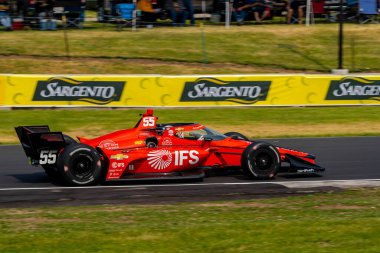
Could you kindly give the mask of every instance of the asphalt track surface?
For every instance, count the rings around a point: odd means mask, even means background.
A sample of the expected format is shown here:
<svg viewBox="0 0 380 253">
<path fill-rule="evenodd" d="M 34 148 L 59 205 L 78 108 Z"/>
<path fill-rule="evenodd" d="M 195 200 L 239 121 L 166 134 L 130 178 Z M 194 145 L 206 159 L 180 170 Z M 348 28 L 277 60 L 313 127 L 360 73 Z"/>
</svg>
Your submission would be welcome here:
<svg viewBox="0 0 380 253">
<path fill-rule="evenodd" d="M 52 184 L 48 179 L 41 167 L 34 167 L 29 165 L 20 145 L 8 146 L 0 146 L 0 207 L 17 207 L 61 205 L 125 204 L 161 204 L 187 202 L 265 198 L 275 196 L 287 196 L 340 189 L 345 186 L 380 185 L 380 137 L 343 137 L 341 138 L 307 138 L 275 139 L 265 140 L 279 146 L 308 152 L 317 156 L 317 163 L 326 168 L 326 172 L 321 176 L 293 176 L 279 175 L 276 179 L 267 181 L 255 180 L 249 180 L 241 175 L 224 175 L 205 178 L 203 182 L 185 182 L 181 181 L 169 182 L 125 182 L 117 184 L 88 187 L 64 187 Z"/>
</svg>

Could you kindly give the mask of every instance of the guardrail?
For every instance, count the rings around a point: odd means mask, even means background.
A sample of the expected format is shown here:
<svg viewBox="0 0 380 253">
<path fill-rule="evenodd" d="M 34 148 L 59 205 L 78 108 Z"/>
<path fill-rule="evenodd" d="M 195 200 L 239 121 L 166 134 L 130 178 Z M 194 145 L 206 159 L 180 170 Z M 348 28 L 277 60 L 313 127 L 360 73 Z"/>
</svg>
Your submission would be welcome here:
<svg viewBox="0 0 380 253">
<path fill-rule="evenodd" d="M 347 76 L 331 75 L 301 75 L 228 75 L 194 76 L 138 75 L 72 75 L 62 76 L 40 75 L 0 75 L 0 106 L 5 107 L 76 107 L 80 106 L 127 107 L 190 107 L 205 106 L 209 107 L 218 106 L 324 106 L 347 105 L 380 105 L 380 74 L 374 75 Z"/>
</svg>

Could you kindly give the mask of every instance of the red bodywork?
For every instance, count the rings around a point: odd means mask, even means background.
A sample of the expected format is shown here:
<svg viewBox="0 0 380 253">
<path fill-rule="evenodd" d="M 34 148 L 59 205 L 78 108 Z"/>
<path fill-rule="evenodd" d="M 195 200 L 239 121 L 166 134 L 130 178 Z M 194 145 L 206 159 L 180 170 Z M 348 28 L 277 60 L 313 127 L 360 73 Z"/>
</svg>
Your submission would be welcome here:
<svg viewBox="0 0 380 253">
<path fill-rule="evenodd" d="M 215 137 L 206 135 L 188 136 L 184 136 L 184 134 L 204 133 L 206 131 L 211 130 L 200 124 L 191 123 L 157 124 L 157 118 L 153 114 L 153 110 L 148 110 L 141 118 L 134 128 L 118 131 L 99 137 L 92 139 L 78 138 L 80 142 L 91 146 L 97 149 L 103 156 L 103 160 L 108 168 L 106 178 L 106 180 L 116 180 L 133 175 L 159 173 L 166 173 L 190 171 L 200 168 L 213 168 L 240 167 L 242 154 L 246 147 L 253 142 L 224 136 L 216 133 Z M 315 157 L 307 153 L 278 147 L 282 162 L 286 162 L 286 154 L 291 155 L 311 164 L 315 164 Z"/>
</svg>

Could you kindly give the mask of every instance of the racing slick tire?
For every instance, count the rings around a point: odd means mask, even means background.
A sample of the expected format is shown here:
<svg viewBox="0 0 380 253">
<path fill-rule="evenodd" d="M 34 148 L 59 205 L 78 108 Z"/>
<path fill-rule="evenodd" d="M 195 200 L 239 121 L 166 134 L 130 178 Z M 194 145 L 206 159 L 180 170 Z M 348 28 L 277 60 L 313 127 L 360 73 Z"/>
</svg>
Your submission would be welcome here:
<svg viewBox="0 0 380 253">
<path fill-rule="evenodd" d="M 45 171 L 45 172 L 51 181 L 60 183 L 60 175 L 56 166 L 49 165 L 47 164 L 43 164 L 45 165 L 41 165 Z M 71 144 L 78 143 L 73 138 L 67 135 L 63 135 L 66 147 L 67 146 Z"/>
<path fill-rule="evenodd" d="M 281 160 L 280 155 L 276 147 L 270 144 L 263 142 L 256 142 L 249 145 L 244 151 L 242 155 L 241 162 L 243 171 L 249 178 L 256 179 L 273 179 L 276 175 L 280 168 L 281 164 Z"/>
<path fill-rule="evenodd" d="M 240 133 L 236 132 L 228 132 L 224 134 L 225 136 L 230 137 L 234 139 L 243 140 L 248 140 L 248 138 L 244 135 Z"/>
<path fill-rule="evenodd" d="M 80 186 L 92 185 L 97 184 L 100 180 L 102 173 L 102 163 L 101 158 L 98 152 L 93 148 L 87 145 L 80 143 L 75 143 L 67 146 L 59 157 L 57 165 L 58 171 L 64 183 L 69 185 Z"/>
</svg>

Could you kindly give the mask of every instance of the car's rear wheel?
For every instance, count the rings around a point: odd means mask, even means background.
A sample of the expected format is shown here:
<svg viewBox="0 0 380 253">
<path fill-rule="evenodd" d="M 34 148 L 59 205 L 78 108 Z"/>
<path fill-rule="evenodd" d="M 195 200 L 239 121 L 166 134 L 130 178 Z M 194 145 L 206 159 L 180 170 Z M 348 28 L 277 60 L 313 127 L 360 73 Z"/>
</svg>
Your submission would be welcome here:
<svg viewBox="0 0 380 253">
<path fill-rule="evenodd" d="M 41 165 L 45 171 L 45 172 L 51 181 L 56 182 L 60 182 L 61 177 L 58 171 L 57 166 L 50 165 L 46 164 L 42 165 Z M 66 147 L 67 146 L 76 143 L 77 143 L 76 140 L 71 137 L 67 135 L 63 135 Z"/>
<path fill-rule="evenodd" d="M 262 142 L 256 142 L 249 145 L 245 150 L 242 155 L 241 161 L 243 170 L 246 175 L 251 178 L 260 179 L 271 179 L 275 177 L 281 165 L 281 160 L 280 155 L 276 147 L 270 144 Z"/>
<path fill-rule="evenodd" d="M 243 140 L 248 140 L 248 138 L 244 135 L 238 132 L 228 132 L 223 135 L 225 135 L 234 139 Z"/>
<path fill-rule="evenodd" d="M 63 152 L 59 157 L 58 162 L 58 171 L 62 178 L 65 183 L 71 185 L 90 185 L 97 184 L 100 180 L 102 173 L 102 162 L 99 153 L 93 148 L 87 145 L 80 143 L 75 143 L 67 146 Z"/>
</svg>

